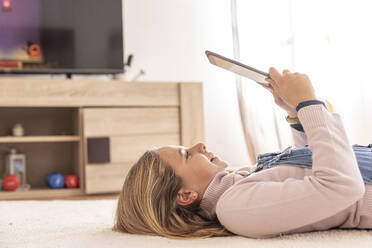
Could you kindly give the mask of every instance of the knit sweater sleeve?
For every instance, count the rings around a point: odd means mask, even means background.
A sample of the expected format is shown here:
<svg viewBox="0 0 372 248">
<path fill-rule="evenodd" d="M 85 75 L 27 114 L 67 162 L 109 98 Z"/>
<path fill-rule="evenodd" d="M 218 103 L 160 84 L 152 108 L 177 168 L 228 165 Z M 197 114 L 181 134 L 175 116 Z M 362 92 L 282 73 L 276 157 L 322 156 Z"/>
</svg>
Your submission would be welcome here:
<svg viewBox="0 0 372 248">
<path fill-rule="evenodd" d="M 319 221 L 334 215 L 350 206 L 363 197 L 365 190 L 364 183 L 358 167 L 356 159 L 347 137 L 340 115 L 336 113 L 331 113 L 322 105 L 310 105 L 299 110 L 298 115 L 307 136 L 313 159 L 312 174 L 301 179 L 288 178 L 283 181 L 265 181 L 259 180 L 253 175 L 239 181 L 223 193 L 217 202 L 216 211 L 217 216 L 222 225 L 232 232 L 241 235 L 254 238 L 264 238 L 276 236 Z M 265 173 L 265 170 L 257 173 Z"/>
<path fill-rule="evenodd" d="M 307 145 L 307 137 L 302 125 L 300 124 L 292 124 L 290 125 L 291 129 L 292 137 L 294 147 L 303 147 Z M 328 110 L 327 106 L 326 105 L 323 101 L 317 100 L 308 100 L 310 101 L 305 101 L 300 103 L 296 108 L 297 113 L 301 108 L 312 105 L 318 104 L 322 104 Z"/>
<path fill-rule="evenodd" d="M 307 136 L 305 132 L 303 132 L 299 131 L 292 127 L 289 129 L 291 130 L 292 138 L 292 142 L 294 147 L 303 147 L 307 145 L 308 145 Z"/>
</svg>

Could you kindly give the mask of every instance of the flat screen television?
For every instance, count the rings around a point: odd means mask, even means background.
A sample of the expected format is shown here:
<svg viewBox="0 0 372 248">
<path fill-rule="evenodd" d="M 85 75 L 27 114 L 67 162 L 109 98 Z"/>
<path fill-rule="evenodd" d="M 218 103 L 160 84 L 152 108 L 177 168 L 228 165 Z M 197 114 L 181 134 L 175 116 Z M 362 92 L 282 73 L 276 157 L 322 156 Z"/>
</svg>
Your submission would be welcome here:
<svg viewBox="0 0 372 248">
<path fill-rule="evenodd" d="M 45 74 L 115 74 L 124 72 L 124 60 L 122 4 L 122 0 L 0 0 L 1 5 L 0 14 L 0 73 L 17 73 L 26 74 L 30 73 Z"/>
</svg>

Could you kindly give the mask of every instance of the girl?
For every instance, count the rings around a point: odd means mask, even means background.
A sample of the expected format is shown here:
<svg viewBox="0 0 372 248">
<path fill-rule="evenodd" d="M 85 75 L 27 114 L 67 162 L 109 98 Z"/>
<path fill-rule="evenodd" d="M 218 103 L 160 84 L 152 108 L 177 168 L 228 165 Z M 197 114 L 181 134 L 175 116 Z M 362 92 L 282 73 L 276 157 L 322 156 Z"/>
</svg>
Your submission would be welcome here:
<svg viewBox="0 0 372 248">
<path fill-rule="evenodd" d="M 306 75 L 284 70 L 282 74 L 274 68 L 270 68 L 269 87 L 260 84 L 272 93 L 276 103 L 288 112 L 287 120 L 291 123 L 294 145 L 281 152 L 260 154 L 256 165 L 233 171 L 226 170 L 227 163 L 211 152 L 201 143 L 188 148 L 180 146 L 167 146 L 146 151 L 130 170 L 125 180 L 118 202 L 115 224 L 113 230 L 136 234 L 158 235 L 171 238 L 188 238 L 224 236 L 236 234 L 252 238 L 267 238 L 285 234 L 341 228 L 372 228 L 372 146 L 349 145 L 349 141 L 339 114 L 329 112 L 325 104 L 316 98 L 312 84 Z"/>
</svg>

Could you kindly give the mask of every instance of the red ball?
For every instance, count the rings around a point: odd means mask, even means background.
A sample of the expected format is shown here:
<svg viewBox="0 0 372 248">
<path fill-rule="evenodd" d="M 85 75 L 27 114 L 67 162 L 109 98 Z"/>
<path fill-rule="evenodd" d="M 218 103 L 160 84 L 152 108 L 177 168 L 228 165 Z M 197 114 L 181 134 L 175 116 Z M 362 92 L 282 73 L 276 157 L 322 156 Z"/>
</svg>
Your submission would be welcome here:
<svg viewBox="0 0 372 248">
<path fill-rule="evenodd" d="M 78 188 L 79 184 L 79 180 L 77 176 L 75 175 L 64 175 L 65 181 L 65 187 L 70 188 Z"/>
<path fill-rule="evenodd" d="M 4 190 L 9 191 L 13 191 L 17 189 L 20 183 L 19 178 L 14 175 L 7 175 L 4 179 L 2 183 L 2 186 Z"/>
</svg>

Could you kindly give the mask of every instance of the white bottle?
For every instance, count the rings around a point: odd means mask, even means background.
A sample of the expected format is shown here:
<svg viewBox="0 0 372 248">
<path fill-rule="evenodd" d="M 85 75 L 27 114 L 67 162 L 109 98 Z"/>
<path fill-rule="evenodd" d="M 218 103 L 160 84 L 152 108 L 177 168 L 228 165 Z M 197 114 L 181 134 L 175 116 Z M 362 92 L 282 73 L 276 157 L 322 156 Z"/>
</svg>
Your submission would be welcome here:
<svg viewBox="0 0 372 248">
<path fill-rule="evenodd" d="M 26 190 L 30 189 L 30 185 L 26 183 L 26 158 L 25 154 L 20 154 L 16 152 L 16 149 L 12 148 L 9 153 L 5 158 L 5 173 L 8 175 L 13 175 L 17 176 L 20 181 L 20 189 L 22 190 Z"/>
<path fill-rule="evenodd" d="M 24 129 L 21 124 L 18 123 L 14 125 L 13 130 L 13 136 L 15 136 L 19 137 L 24 135 Z"/>
</svg>

